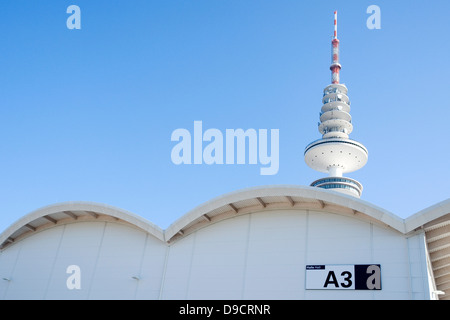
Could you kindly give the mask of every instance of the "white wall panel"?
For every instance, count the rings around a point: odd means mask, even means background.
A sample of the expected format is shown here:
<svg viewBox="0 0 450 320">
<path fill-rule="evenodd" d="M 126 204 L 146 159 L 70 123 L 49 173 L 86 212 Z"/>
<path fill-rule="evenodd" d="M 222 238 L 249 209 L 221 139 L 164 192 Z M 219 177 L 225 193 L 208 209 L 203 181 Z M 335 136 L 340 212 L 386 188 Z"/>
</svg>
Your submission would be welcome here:
<svg viewBox="0 0 450 320">
<path fill-rule="evenodd" d="M 143 256 L 140 268 L 140 278 L 136 293 L 136 299 L 159 299 L 160 297 L 161 287 L 163 279 L 166 256 L 168 252 L 168 247 L 158 239 L 150 235 L 147 234 Z"/>
<path fill-rule="evenodd" d="M 132 226 L 110 221 L 92 221 L 78 222 L 57 226 L 38 232 L 7 247 L 0 255 L 0 298 L 11 299 L 224 299 L 393 299 L 428 298 L 427 270 L 423 234 L 417 234 L 408 238 L 399 232 L 352 217 L 319 211 L 299 210 L 292 209 L 257 212 L 233 217 L 207 225 L 172 243 L 168 244 L 143 231 Z M 381 264 L 382 291 L 332 290 L 305 290 L 305 268 L 307 264 L 372 264 Z M 65 283 L 70 275 L 65 272 L 69 265 L 78 265 L 81 270 L 81 289 L 69 290 Z M 1 277 L 10 277 L 12 281 L 3 281 Z"/>
<path fill-rule="evenodd" d="M 106 222 L 90 222 L 81 222 L 64 225 L 56 228 L 63 229 L 63 236 L 60 241 L 58 253 L 49 285 L 45 298 L 50 299 L 88 299 L 89 285 L 93 280 L 93 276 L 100 249 Z M 71 274 L 66 273 L 68 266 L 75 265 L 80 266 L 81 274 L 81 290 L 68 290 L 66 283 L 67 279 Z M 28 244 L 28 239 L 24 239 L 23 243 Z"/>
<path fill-rule="evenodd" d="M 251 215 L 245 286 L 244 297 L 250 299 L 254 298 L 293 299 L 298 299 L 304 289 L 304 267 L 306 236 L 306 213 L 292 210 L 276 210 Z"/>
<path fill-rule="evenodd" d="M 338 264 L 361 263 L 371 262 L 371 226 L 369 223 L 356 219 L 340 215 L 328 213 L 311 211 L 308 215 L 308 241 L 307 264 Z"/>
<path fill-rule="evenodd" d="M 97 260 L 93 278 L 89 288 L 89 298 L 94 299 L 130 299 L 134 298 L 137 288 L 137 281 L 131 277 L 135 276 L 139 276 L 143 254 L 146 234 L 133 228 L 113 223 L 107 223 L 105 228 L 100 251 Z"/>
<path fill-rule="evenodd" d="M 426 260 L 426 247 L 425 233 L 423 232 L 407 238 L 408 248 L 409 262 L 411 281 L 411 287 L 413 299 L 430 299 L 430 286 L 427 281 L 423 281 L 428 277 L 428 272 Z"/>
<path fill-rule="evenodd" d="M 190 274 L 192 259 L 192 251 L 195 241 L 196 233 L 194 233 L 169 246 L 168 250 L 167 259 L 162 285 L 162 292 L 161 299 L 186 299 L 188 286 L 190 278 Z"/>
<path fill-rule="evenodd" d="M 64 228 L 53 228 L 43 232 L 39 232 L 27 241 L 23 241 L 20 246 L 15 266 L 11 274 L 11 278 L 5 298 L 8 299 L 44 299 L 47 288 L 49 284 L 49 280 L 52 273 L 59 245 Z"/>
<path fill-rule="evenodd" d="M 230 299 L 234 297 L 241 298 L 244 278 L 248 236 L 248 227 L 250 215 L 245 215 L 229 219 L 202 229 L 197 232 L 193 249 L 192 260 L 187 293 L 187 299 L 200 299 L 206 296 L 212 299 Z"/>
<path fill-rule="evenodd" d="M 135 228 L 121 224 L 108 222 L 90 222 L 74 223 L 55 227 L 38 233 L 21 241 L 2 253 L 2 260 L 7 255 L 17 255 L 17 259 L 6 259 L 10 261 L 15 261 L 11 271 L 11 262 L 1 265 L 1 270 L 10 271 L 12 281 L 1 284 L 0 288 L 4 288 L 3 297 L 7 299 L 134 299 L 139 292 L 145 294 L 145 298 L 158 298 L 160 289 L 166 245 L 152 236 Z M 69 290 L 66 284 L 67 278 L 71 275 L 66 272 L 68 265 L 76 265 L 80 267 L 81 273 L 81 289 Z M 132 279 L 132 276 L 141 276 L 139 281 Z"/>
<path fill-rule="evenodd" d="M 7 299 L 7 292 L 10 285 L 10 281 L 2 279 L 12 279 L 12 275 L 14 271 L 15 266 L 17 262 L 20 251 L 21 246 L 19 242 L 19 244 L 10 247 L 8 250 L 0 252 L 0 299 Z"/>
</svg>

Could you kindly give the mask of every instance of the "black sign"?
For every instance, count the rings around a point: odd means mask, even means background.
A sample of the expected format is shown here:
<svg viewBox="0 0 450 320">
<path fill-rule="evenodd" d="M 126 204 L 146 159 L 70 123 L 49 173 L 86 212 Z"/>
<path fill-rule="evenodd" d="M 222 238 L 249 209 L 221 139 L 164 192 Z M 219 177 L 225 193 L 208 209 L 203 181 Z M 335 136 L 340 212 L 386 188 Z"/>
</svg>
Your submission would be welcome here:
<svg viewBox="0 0 450 320">
<path fill-rule="evenodd" d="M 325 290 L 329 289 L 364 290 L 381 290 L 381 266 L 378 264 L 367 264 L 363 265 L 357 264 L 359 265 L 306 265 L 306 289 L 320 289 Z"/>
</svg>

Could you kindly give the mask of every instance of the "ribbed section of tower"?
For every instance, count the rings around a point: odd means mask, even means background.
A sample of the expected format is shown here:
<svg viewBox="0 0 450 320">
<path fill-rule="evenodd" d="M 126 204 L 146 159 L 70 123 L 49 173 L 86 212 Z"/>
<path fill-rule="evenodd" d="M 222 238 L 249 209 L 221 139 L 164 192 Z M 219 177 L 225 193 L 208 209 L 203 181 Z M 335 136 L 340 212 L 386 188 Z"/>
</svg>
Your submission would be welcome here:
<svg viewBox="0 0 450 320">
<path fill-rule="evenodd" d="M 314 141 L 307 146 L 304 153 L 306 162 L 308 166 L 317 171 L 330 174 L 327 178 L 322 178 L 313 182 L 311 186 L 329 189 L 354 196 L 360 197 L 363 189 L 361 183 L 353 179 L 343 177 L 343 174 L 355 171 L 361 168 L 367 163 L 368 157 L 368 151 L 362 144 L 354 140 L 349 139 L 349 134 L 353 131 L 352 119 L 350 113 L 350 101 L 348 95 L 348 88 L 343 84 L 339 84 L 339 73 L 341 66 L 339 63 L 339 42 L 337 39 L 337 13 L 335 12 L 335 34 L 332 44 L 332 64 L 330 68 L 332 72 L 332 83 L 324 89 L 318 129 L 322 135 L 322 139 Z"/>
<path fill-rule="evenodd" d="M 347 89 L 345 85 L 341 84 L 331 84 L 325 88 L 322 101 L 323 105 L 320 114 L 319 132 L 323 135 L 322 138 L 348 138 L 348 135 L 352 132 L 353 128 L 351 121 L 350 110 L 350 102 L 347 93 Z"/>
</svg>

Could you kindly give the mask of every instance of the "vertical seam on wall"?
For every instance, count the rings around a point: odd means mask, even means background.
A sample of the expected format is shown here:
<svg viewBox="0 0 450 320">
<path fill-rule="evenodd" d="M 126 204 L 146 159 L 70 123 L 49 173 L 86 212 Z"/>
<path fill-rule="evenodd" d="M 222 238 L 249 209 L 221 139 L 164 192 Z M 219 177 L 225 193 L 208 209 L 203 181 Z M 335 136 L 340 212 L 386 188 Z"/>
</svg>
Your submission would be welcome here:
<svg viewBox="0 0 450 320">
<path fill-rule="evenodd" d="M 412 294 L 413 296 L 412 289 L 412 279 L 411 264 L 410 243 L 409 238 L 405 237 L 407 250 L 408 271 L 408 276 L 409 282 L 408 280 L 409 294 L 409 300 L 412 300 Z"/>
<path fill-rule="evenodd" d="M 245 291 L 247 274 L 247 266 L 248 260 L 249 244 L 251 225 L 251 218 L 252 214 L 248 214 L 249 218 L 248 217 L 247 228 L 246 245 L 244 255 L 243 277 L 241 292 L 241 299 L 243 300 L 245 295 Z"/>
<path fill-rule="evenodd" d="M 93 283 L 94 283 L 95 279 L 95 275 L 97 271 L 98 262 L 99 258 L 103 243 L 105 233 L 107 222 L 104 222 L 104 224 L 101 238 L 97 253 L 93 271 L 92 274 L 92 278 L 90 282 L 89 288 L 87 294 L 87 299 L 89 299 Z"/>
<path fill-rule="evenodd" d="M 169 245 L 170 246 L 166 246 L 166 249 L 164 261 L 163 272 L 161 281 L 160 286 L 160 290 L 158 299 L 161 300 L 162 300 L 162 298 L 165 282 L 167 268 L 168 258 L 169 260 L 170 250 L 171 246 Z"/>
<path fill-rule="evenodd" d="M 66 225 L 62 225 L 63 229 L 60 236 L 54 259 L 53 260 L 52 265 L 50 269 L 50 273 L 47 282 L 43 297 L 45 300 L 48 293 L 48 291 L 54 272 L 55 265 L 58 258 L 61 245 L 64 235 L 66 227 Z"/>
<path fill-rule="evenodd" d="M 149 235 L 150 234 L 146 233 L 144 244 L 142 252 L 137 276 L 140 278 L 142 274 L 142 270 L 143 264 L 144 259 L 148 241 L 148 237 Z M 140 284 L 140 280 L 136 281 L 136 286 L 134 294 L 134 300 L 136 300 L 136 298 L 138 290 Z"/>
<path fill-rule="evenodd" d="M 304 272 L 304 286 L 302 292 L 303 290 L 303 299 L 306 299 L 306 265 L 309 263 L 308 258 L 308 248 L 309 228 L 309 211 L 310 210 L 306 209 L 306 214 L 305 233 L 305 239 L 304 258 L 305 264 L 303 272 Z"/>
<path fill-rule="evenodd" d="M 422 240 L 421 243 L 421 257 L 425 256 L 423 261 L 424 261 L 426 269 L 425 271 L 425 275 L 427 280 L 428 294 L 428 299 L 431 300 L 431 299 L 436 300 L 440 300 L 438 296 L 432 293 L 432 291 L 436 291 L 437 289 L 434 273 L 428 248 L 426 232 L 423 230 Z"/>
<path fill-rule="evenodd" d="M 370 259 L 371 263 L 376 263 L 374 260 L 374 236 L 373 223 L 370 222 L 369 225 L 370 229 Z M 371 292 L 372 300 L 376 299 L 375 298 L 375 292 L 374 290 L 370 290 L 373 292 Z M 381 278 L 381 280 L 381 285 L 383 282 Z"/>
<path fill-rule="evenodd" d="M 15 278 L 14 277 L 14 272 L 16 268 L 17 263 L 19 259 L 23 247 L 22 243 L 24 242 L 20 242 L 16 245 L 19 245 L 17 254 L 15 258 L 15 259 L 10 275 L 11 279 Z M 4 294 L 3 300 L 5 300 L 10 286 L 10 281 L 8 281 L 7 287 Z"/>
<path fill-rule="evenodd" d="M 19 249 L 17 253 L 16 258 L 14 262 L 14 265 L 12 269 L 11 275 L 11 279 L 14 279 L 14 272 L 16 269 L 18 259 L 19 261 L 20 254 L 22 251 L 23 246 L 23 242 L 20 242 L 19 247 Z M 6 298 L 7 293 L 9 289 L 9 286 L 11 282 L 8 282 L 8 287 L 6 288 L 4 297 Z"/>
<path fill-rule="evenodd" d="M 370 223 L 370 257 L 371 263 L 375 263 L 374 258 L 374 236 L 373 223 Z"/>
<path fill-rule="evenodd" d="M 422 279 L 421 278 L 422 285 L 423 297 L 425 298 L 426 293 L 430 291 L 429 288 L 429 284 L 427 289 L 425 286 L 425 283 L 424 278 L 426 279 L 428 284 L 427 260 L 426 256 L 424 256 L 425 251 L 426 253 L 425 244 L 426 246 L 425 232 L 422 234 L 420 234 L 421 239 L 419 242 L 419 249 L 420 263 L 420 267 Z M 424 269 L 424 262 L 426 267 L 424 271 Z"/>
<path fill-rule="evenodd" d="M 191 279 L 192 267 L 194 256 L 196 245 L 196 241 L 197 233 L 196 231 L 193 235 L 193 242 L 192 247 L 190 260 L 189 267 L 187 282 L 185 293 L 185 299 L 187 299 L 189 292 L 189 291 L 191 284 Z"/>
</svg>

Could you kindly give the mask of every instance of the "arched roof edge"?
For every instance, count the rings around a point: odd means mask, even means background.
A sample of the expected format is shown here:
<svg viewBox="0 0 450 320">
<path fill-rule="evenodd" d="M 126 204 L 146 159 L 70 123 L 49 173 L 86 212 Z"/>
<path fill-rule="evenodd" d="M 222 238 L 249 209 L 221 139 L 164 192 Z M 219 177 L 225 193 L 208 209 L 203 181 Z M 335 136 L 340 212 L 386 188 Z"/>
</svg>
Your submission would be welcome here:
<svg viewBox="0 0 450 320">
<path fill-rule="evenodd" d="M 293 185 L 269 185 L 267 186 L 261 186 L 243 189 L 224 194 L 208 201 L 200 205 L 183 215 L 168 227 L 165 231 L 165 239 L 168 241 L 181 230 L 195 220 L 219 207 L 232 203 L 253 198 L 269 196 L 289 196 L 307 198 L 316 201 L 322 201 L 340 206 L 346 207 L 365 214 L 381 222 L 390 226 L 400 232 L 405 234 L 405 229 L 404 220 L 388 211 L 363 200 L 333 191 L 313 187 Z"/>
<path fill-rule="evenodd" d="M 164 242 L 164 233 L 162 229 L 156 225 L 138 215 L 116 207 L 104 204 L 94 202 L 78 201 L 71 201 L 69 202 L 65 202 L 49 205 L 38 209 L 20 218 L 0 234 L 0 244 L 2 244 L 17 231 L 21 228 L 36 220 L 37 219 L 61 212 L 81 211 L 110 216 L 127 222 L 149 233 Z"/>
<path fill-rule="evenodd" d="M 186 213 L 176 220 L 165 230 L 140 216 L 122 209 L 110 205 L 94 202 L 78 201 L 64 202 L 51 205 L 38 209 L 20 218 L 0 234 L 0 244 L 2 244 L 18 230 L 37 219 L 61 212 L 68 211 L 85 211 L 110 216 L 127 222 L 147 232 L 162 241 L 166 242 L 188 225 L 197 219 L 223 206 L 246 200 L 272 196 L 299 197 L 323 202 L 348 208 L 366 215 L 391 227 L 404 234 L 412 231 L 430 222 L 450 213 L 450 199 L 448 199 L 422 210 L 406 219 L 402 219 L 391 212 L 363 200 L 350 196 L 332 191 L 312 187 L 293 185 L 269 185 L 242 189 L 224 194 L 205 202 Z"/>
<path fill-rule="evenodd" d="M 407 233 L 421 227 L 428 223 L 440 218 L 445 215 L 450 213 L 450 198 L 449 198 L 429 207 L 422 210 L 405 219 L 405 227 Z"/>
</svg>

